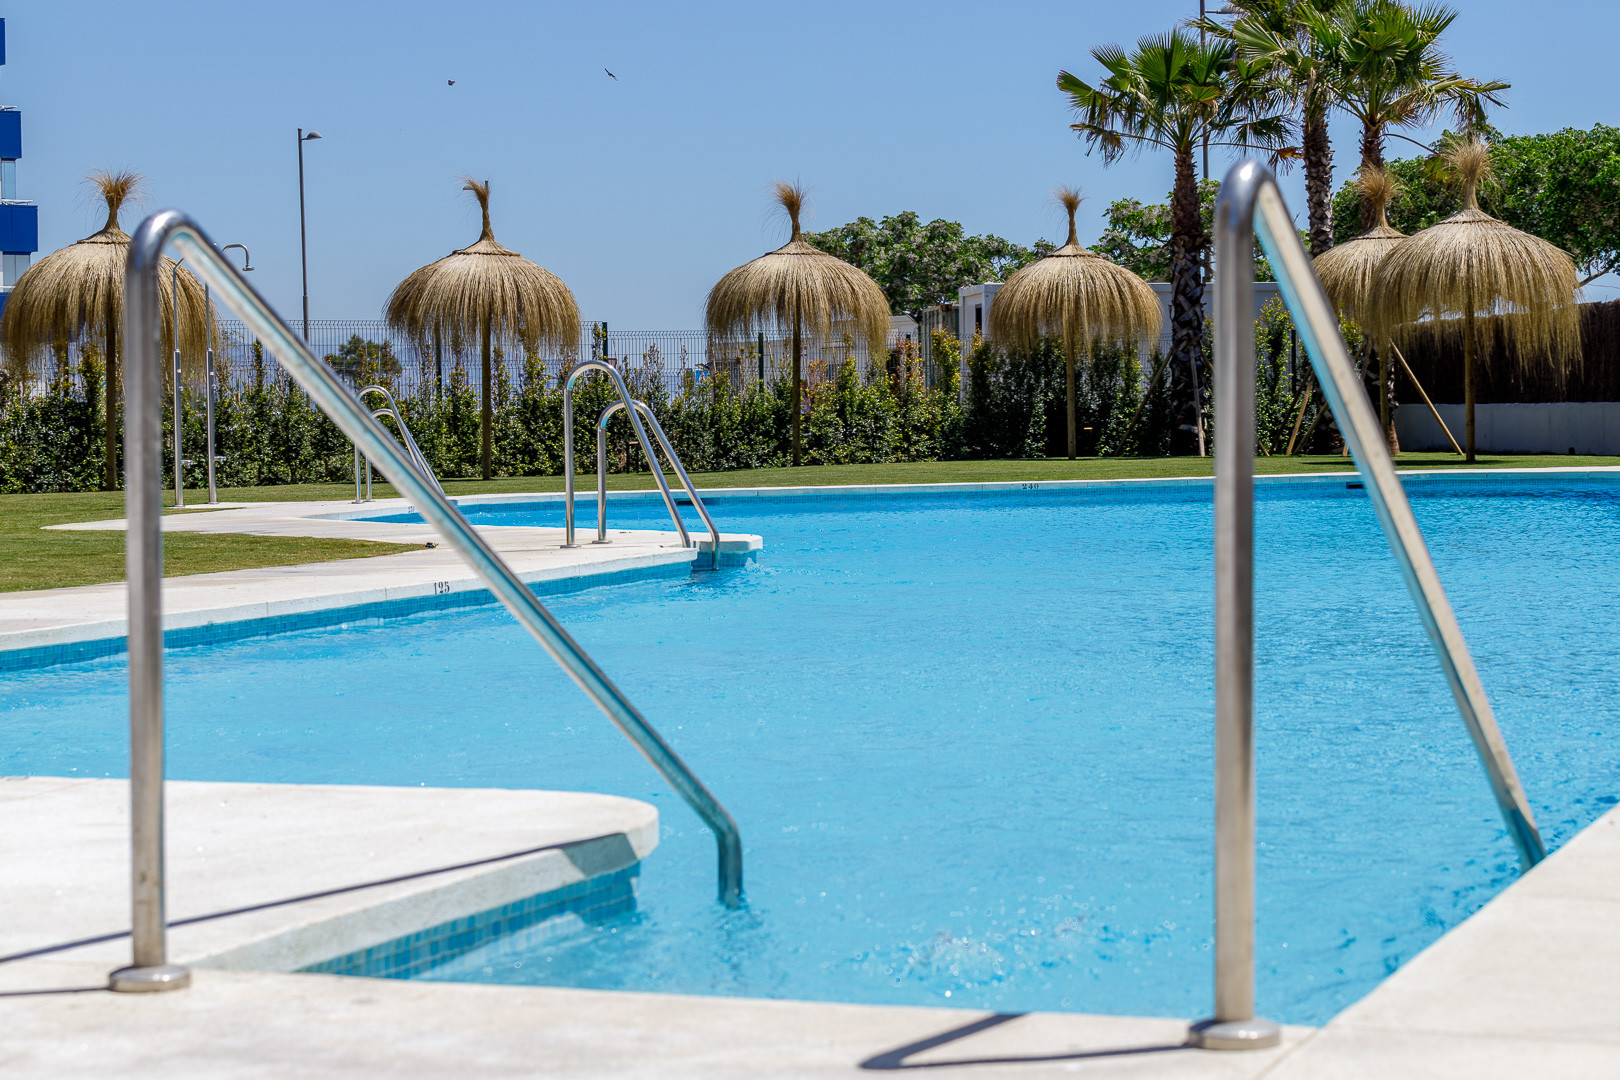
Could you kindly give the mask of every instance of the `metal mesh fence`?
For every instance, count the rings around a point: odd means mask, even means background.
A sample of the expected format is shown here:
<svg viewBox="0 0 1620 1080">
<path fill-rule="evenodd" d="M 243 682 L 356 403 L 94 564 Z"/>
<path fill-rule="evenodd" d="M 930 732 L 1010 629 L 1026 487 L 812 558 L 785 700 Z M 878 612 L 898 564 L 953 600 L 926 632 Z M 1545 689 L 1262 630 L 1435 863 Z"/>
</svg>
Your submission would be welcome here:
<svg viewBox="0 0 1620 1080">
<path fill-rule="evenodd" d="M 660 382 L 670 396 L 709 378 L 724 378 L 740 389 L 762 380 L 772 384 L 790 379 L 792 364 L 791 336 L 765 333 L 718 340 L 699 330 L 613 330 L 598 322 L 589 326 L 574 350 L 543 349 L 530 357 L 519 341 L 494 342 L 494 361 L 514 380 L 533 362 L 546 379 L 558 379 L 581 359 L 611 358 L 645 380 Z M 481 389 L 481 356 L 476 342 L 447 342 L 424 346 L 391 331 L 383 320 L 312 320 L 308 331 L 313 352 L 351 382 L 363 372 L 401 397 L 416 398 L 443 392 L 458 368 L 467 385 Z M 242 322 L 226 318 L 218 323 L 220 345 L 213 358 L 222 392 L 279 377 L 279 367 Z M 805 334 L 802 349 L 803 374 L 811 385 L 832 379 L 846 359 L 853 359 L 862 378 L 870 377 L 874 361 L 872 351 L 846 334 L 822 338 Z M 74 381 L 82 344 L 76 342 L 60 353 L 37 358 L 32 366 L 32 381 L 37 388 L 65 378 Z M 931 386 L 938 377 L 924 341 L 908 347 L 922 359 L 922 373 Z M 905 331 L 892 331 L 876 362 L 887 365 L 892 350 L 907 348 Z M 182 358 L 188 381 L 201 372 L 201 357 Z"/>
</svg>

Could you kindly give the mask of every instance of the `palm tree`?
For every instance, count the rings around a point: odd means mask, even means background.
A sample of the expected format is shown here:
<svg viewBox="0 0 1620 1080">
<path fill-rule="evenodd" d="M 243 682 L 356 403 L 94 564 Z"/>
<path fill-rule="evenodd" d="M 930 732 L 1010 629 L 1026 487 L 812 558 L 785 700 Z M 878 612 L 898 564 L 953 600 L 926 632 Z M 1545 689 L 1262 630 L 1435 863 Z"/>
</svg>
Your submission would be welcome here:
<svg viewBox="0 0 1620 1080">
<path fill-rule="evenodd" d="M 1107 76 L 1094 86 L 1063 70 L 1056 81 L 1081 119 L 1071 126 L 1109 165 L 1128 151 L 1154 147 L 1171 151 L 1174 159 L 1175 179 L 1172 196 L 1171 278 L 1172 282 L 1172 346 L 1169 361 L 1176 414 L 1172 450 L 1179 453 L 1203 453 L 1199 379 L 1203 342 L 1203 254 L 1209 243 L 1200 212 L 1194 154 L 1207 138 L 1212 146 L 1281 147 L 1289 128 L 1274 88 L 1261 80 L 1262 66 L 1242 56 L 1231 42 L 1218 40 L 1204 43 L 1178 29 L 1140 39 L 1133 54 L 1111 44 L 1092 49 L 1092 55 L 1105 69 Z"/>
<path fill-rule="evenodd" d="M 1306 183 L 1310 251 L 1314 258 L 1333 247 L 1332 198 L 1332 149 L 1327 120 L 1336 99 L 1332 80 L 1337 73 L 1319 39 L 1310 31 L 1314 24 L 1307 16 L 1325 14 L 1340 6 L 1341 0 L 1232 0 L 1225 13 L 1240 16 L 1229 25 L 1211 17 L 1192 23 L 1198 29 L 1236 44 L 1242 54 L 1264 64 L 1279 96 L 1298 109 L 1300 144 Z"/>
<path fill-rule="evenodd" d="M 1330 11 L 1304 14 L 1307 31 L 1326 58 L 1336 106 L 1361 121 L 1361 166 L 1383 168 L 1385 136 L 1394 135 L 1433 151 L 1393 129 L 1428 125 L 1442 111 L 1450 109 L 1465 132 L 1472 132 L 1484 124 L 1487 106 L 1503 106 L 1498 94 L 1511 85 L 1500 81 L 1480 81 L 1460 76 L 1437 44 L 1441 35 L 1458 17 L 1458 11 L 1437 3 L 1413 7 L 1395 0 L 1341 0 Z M 1371 199 L 1361 201 L 1362 230 L 1376 227 L 1378 211 Z"/>
</svg>

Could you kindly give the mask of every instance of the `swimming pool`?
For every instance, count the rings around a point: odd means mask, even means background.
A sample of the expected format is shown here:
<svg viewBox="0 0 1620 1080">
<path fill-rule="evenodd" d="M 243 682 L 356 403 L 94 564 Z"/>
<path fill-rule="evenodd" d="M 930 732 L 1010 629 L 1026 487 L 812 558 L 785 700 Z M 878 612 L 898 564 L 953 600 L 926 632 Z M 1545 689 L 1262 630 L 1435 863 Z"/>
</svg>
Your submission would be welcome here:
<svg viewBox="0 0 1620 1080">
<path fill-rule="evenodd" d="M 1208 485 L 1142 484 L 1006 493 L 714 500 L 719 526 L 767 538 L 757 565 L 673 581 L 645 581 L 554 598 L 551 608 L 734 813 L 744 833 L 750 907 L 730 914 L 714 905 L 711 835 L 500 608 L 464 609 L 173 651 L 168 662 L 170 776 L 191 779 L 578 788 L 645 797 L 663 811 L 663 840 L 641 877 L 636 911 L 518 954 L 470 953 L 430 977 L 869 1002 L 1197 1016 L 1210 1009 L 1212 716 L 1210 508 Z M 1364 493 L 1331 481 L 1261 485 L 1257 518 L 1258 1014 L 1293 1022 L 1323 1022 L 1514 878 L 1517 860 Z M 1620 685 L 1612 629 L 1620 610 L 1620 487 L 1605 478 L 1427 479 L 1408 488 L 1546 838 L 1554 846 L 1615 802 Z M 122 775 L 126 767 L 124 663 L 110 659 L 5 675 L 3 773 Z M 559 505 L 468 507 L 477 523 L 561 523 Z M 610 526 L 658 526 L 660 503 L 611 503 Z"/>
</svg>

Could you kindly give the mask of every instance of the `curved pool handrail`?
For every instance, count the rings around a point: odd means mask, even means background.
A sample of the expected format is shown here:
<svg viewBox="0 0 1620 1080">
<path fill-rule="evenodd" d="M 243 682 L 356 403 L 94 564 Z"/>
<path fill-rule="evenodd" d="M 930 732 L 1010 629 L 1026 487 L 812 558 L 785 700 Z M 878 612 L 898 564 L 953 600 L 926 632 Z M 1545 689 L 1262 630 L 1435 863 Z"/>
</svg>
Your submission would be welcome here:
<svg viewBox="0 0 1620 1080">
<path fill-rule="evenodd" d="M 1253 669 L 1253 479 L 1255 444 L 1254 282 L 1246 271 L 1217 278 L 1214 315 L 1215 353 L 1216 776 L 1215 806 L 1216 948 L 1215 1016 L 1193 1028 L 1192 1042 L 1209 1048 L 1235 1049 L 1276 1045 L 1277 1025 L 1253 1017 L 1254 856 Z M 1259 237 L 1321 387 L 1361 476 L 1485 771 L 1524 868 L 1544 859 L 1546 851 L 1481 681 L 1395 469 L 1379 423 L 1341 337 L 1337 314 L 1320 285 L 1271 172 L 1253 160 L 1236 164 L 1222 183 L 1215 221 L 1216 266 L 1236 268 L 1253 266 L 1253 237 Z"/>
<path fill-rule="evenodd" d="M 125 991 L 175 989 L 189 984 L 189 971 L 167 962 L 163 842 L 162 448 L 159 284 L 156 276 L 164 247 L 172 241 L 226 306 L 233 310 L 327 415 L 464 558 L 498 600 L 523 624 L 574 681 L 638 748 L 714 832 L 718 849 L 720 902 L 731 908 L 742 904 L 742 856 L 739 832 L 732 817 L 483 537 L 470 526 L 459 510 L 414 467 L 399 443 L 344 384 L 273 311 L 191 218 L 171 209 L 146 218 L 135 231 L 126 254 L 124 308 L 127 410 L 125 435 L 131 751 L 133 965 L 112 973 L 111 988 Z"/>
<path fill-rule="evenodd" d="M 611 377 L 621 402 L 625 403 L 634 433 L 647 459 L 668 511 L 675 525 L 683 548 L 691 546 L 690 538 L 642 424 L 635 410 L 629 408 L 631 397 L 621 374 L 614 365 L 598 360 L 578 362 L 564 379 L 563 401 L 565 485 L 565 547 L 575 547 L 575 505 L 572 392 L 575 381 L 587 372 L 600 371 Z"/>
<path fill-rule="evenodd" d="M 442 495 L 444 489 L 406 424 L 395 400 L 387 387 L 377 384 L 370 384 L 358 390 L 357 395 L 363 403 L 369 394 L 378 393 L 384 397 L 386 406 L 372 411 L 372 417 L 390 416 L 396 424 L 401 437 L 413 462 Z M 370 501 L 370 477 L 368 468 L 366 479 L 366 501 Z"/>
<path fill-rule="evenodd" d="M 711 535 L 712 551 L 710 570 L 720 569 L 720 533 L 696 488 L 690 479 L 650 406 L 642 399 L 634 399 L 634 405 L 651 427 L 665 455 Z M 598 543 L 607 543 L 606 532 L 606 425 L 613 414 L 626 408 L 621 400 L 608 404 L 600 415 L 596 427 L 598 511 Z"/>
</svg>

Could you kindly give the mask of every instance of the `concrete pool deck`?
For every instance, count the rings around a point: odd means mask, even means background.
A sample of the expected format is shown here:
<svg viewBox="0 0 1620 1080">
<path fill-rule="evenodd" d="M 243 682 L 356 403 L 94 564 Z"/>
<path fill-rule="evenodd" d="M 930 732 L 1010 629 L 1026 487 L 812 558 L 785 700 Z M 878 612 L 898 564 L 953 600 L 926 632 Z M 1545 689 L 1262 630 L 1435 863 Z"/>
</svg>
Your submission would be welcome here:
<svg viewBox="0 0 1620 1080">
<path fill-rule="evenodd" d="M 193 630 L 222 624 L 285 619 L 321 611 L 391 603 L 403 609 L 427 598 L 483 593 L 483 584 L 430 525 L 359 520 L 331 516 L 344 513 L 399 514 L 411 509 L 405 500 L 378 500 L 359 508 L 348 502 L 303 502 L 232 504 L 223 509 L 191 510 L 164 515 L 164 531 L 342 538 L 424 545 L 421 550 L 362 558 L 168 578 L 164 585 L 164 630 Z M 682 548 L 674 531 L 609 530 L 610 544 L 595 545 L 594 498 L 588 526 L 578 533 L 579 547 L 563 548 L 561 527 L 477 526 L 522 580 L 532 585 L 585 584 L 662 571 L 675 575 L 708 555 L 709 537 L 695 535 L 699 548 Z M 121 638 L 127 627 L 127 590 L 122 582 L 46 590 L 0 593 L 0 651 L 61 649 L 61 655 L 40 654 L 46 660 L 74 659 L 69 646 Z M 757 535 L 721 534 L 721 556 L 734 561 L 762 548 Z M 70 530 L 121 530 L 126 524 L 120 519 L 49 527 Z M 268 623 L 259 632 L 273 632 L 276 626 Z"/>
<path fill-rule="evenodd" d="M 470 914 L 493 898 L 574 879 L 650 850 L 657 822 L 643 803 L 565 803 L 608 797 L 557 793 L 174 783 L 170 788 L 171 917 L 256 908 L 174 930 L 174 956 L 200 965 L 190 991 L 146 996 L 105 992 L 107 970 L 127 960 L 127 939 L 40 950 L 113 933 L 128 924 L 127 788 L 119 781 L 38 778 L 0 781 L 0 959 L 0 980 L 0 1077 L 143 1076 L 160 1070 L 189 1077 L 553 1076 L 580 1077 L 818 1077 L 921 1068 L 942 1078 L 1063 1076 L 1400 1080 L 1404 1078 L 1617 1077 L 1620 1062 L 1620 811 L 1611 811 L 1321 1029 L 1289 1028 L 1279 1050 L 1230 1055 L 1182 1048 L 1187 1020 L 1046 1013 L 1000 1016 L 977 1011 L 464 984 L 285 973 L 322 953 L 386 936 L 424 919 Z M 334 563 L 167 580 L 167 626 L 438 594 L 440 585 L 478 589 L 454 554 L 443 548 Z M 691 562 L 671 533 L 628 533 L 622 545 L 560 552 L 560 530 L 491 527 L 485 531 L 529 581 Z M 0 649 L 122 632 L 123 585 L 0 596 Z M 427 527 L 301 516 L 282 503 L 258 516 L 215 511 L 166 517 L 165 528 L 295 535 L 396 538 Z M 575 857 L 544 847 L 548 836 L 595 839 Z M 562 825 L 589 804 L 601 812 L 596 826 Z M 663 867 L 648 872 L 712 874 L 712 866 Z"/>
<path fill-rule="evenodd" d="M 127 927 L 127 788 L 122 781 L 33 778 L 0 781 L 0 902 L 7 913 L 0 950 L 36 954 L 0 963 L 0 1074 L 12 1080 L 79 1075 L 134 1077 L 160 1071 L 194 1078 L 524 1076 L 722 1078 L 855 1076 L 863 1072 L 919 1069 L 944 1078 L 1066 1076 L 1305 1080 L 1615 1076 L 1620 1069 L 1620 813 L 1612 811 L 1322 1029 L 1287 1028 L 1283 1046 L 1271 1051 L 1224 1053 L 1184 1049 L 1186 1020 L 1054 1013 L 999 1015 L 973 1010 L 742 999 L 229 970 L 245 958 L 283 966 L 351 945 L 368 912 L 399 911 L 402 895 L 420 922 L 512 890 L 585 875 L 648 852 L 656 832 L 656 812 L 633 799 L 540 792 L 175 783 L 170 787 L 171 910 L 176 919 L 402 875 L 421 875 L 396 883 L 179 928 L 171 936 L 175 957 L 199 964 L 189 991 L 125 996 L 104 990 L 107 972 L 127 958 L 127 938 L 42 953 L 38 949 Z M 512 854 L 567 837 L 598 838 L 594 854 Z M 303 951 L 262 946 L 302 936 Z M 494 861 L 472 869 L 442 870 L 483 856 Z M 712 873 L 704 867 L 657 867 L 657 872 Z"/>
</svg>

